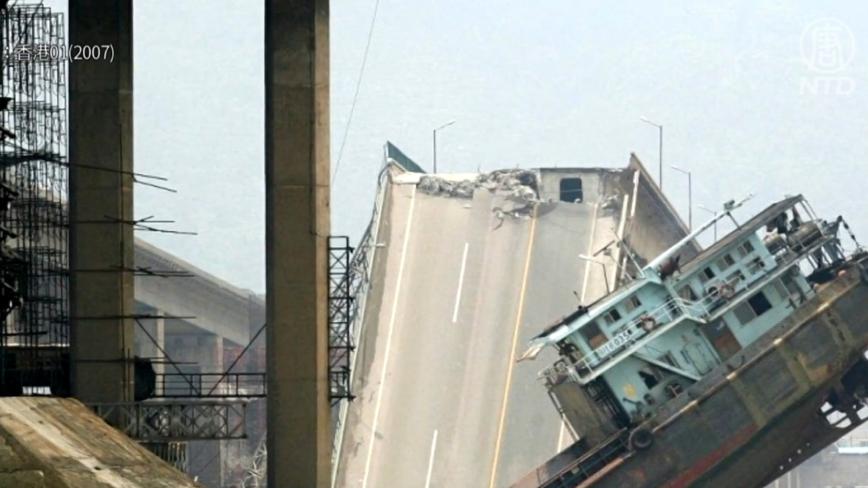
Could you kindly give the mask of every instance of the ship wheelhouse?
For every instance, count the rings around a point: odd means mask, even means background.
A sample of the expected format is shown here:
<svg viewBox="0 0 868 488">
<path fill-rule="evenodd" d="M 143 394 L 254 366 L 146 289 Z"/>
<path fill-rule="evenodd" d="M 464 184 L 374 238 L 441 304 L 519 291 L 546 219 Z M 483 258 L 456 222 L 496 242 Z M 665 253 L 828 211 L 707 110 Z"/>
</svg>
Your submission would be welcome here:
<svg viewBox="0 0 868 488">
<path fill-rule="evenodd" d="M 577 435 L 592 445 L 647 419 L 663 404 L 672 399 L 730 357 L 744 349 L 797 310 L 827 282 L 833 280 L 845 257 L 838 235 L 841 226 L 848 229 L 840 217 L 831 222 L 819 219 L 802 196 L 793 196 L 773 204 L 712 245 L 688 262 L 680 263 L 678 251 L 723 217 L 735 220 L 730 213 L 744 202 L 730 202 L 721 213 L 644 267 L 634 279 L 587 308 L 583 307 L 544 330 L 521 359 L 533 358 L 544 346 L 556 346 L 561 356 L 557 362 L 540 373 L 550 390 L 568 383 L 576 391 L 570 395 L 571 423 Z"/>
</svg>

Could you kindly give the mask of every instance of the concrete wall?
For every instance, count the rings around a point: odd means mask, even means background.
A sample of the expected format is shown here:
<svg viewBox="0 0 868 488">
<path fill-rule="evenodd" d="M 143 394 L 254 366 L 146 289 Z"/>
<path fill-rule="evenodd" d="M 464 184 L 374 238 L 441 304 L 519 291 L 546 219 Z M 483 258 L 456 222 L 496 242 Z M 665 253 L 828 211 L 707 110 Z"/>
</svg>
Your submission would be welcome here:
<svg viewBox="0 0 868 488">
<path fill-rule="evenodd" d="M 635 253 L 642 258 L 639 264 L 643 265 L 645 260 L 650 261 L 664 251 L 670 246 L 688 235 L 689 231 L 685 224 L 666 197 L 659 189 L 644 166 L 635 154 L 631 154 L 628 170 L 623 176 L 631 181 L 622 181 L 624 188 L 634 189 L 635 176 L 638 172 L 638 191 L 635 193 L 636 197 L 634 218 L 629 221 L 625 234 L 626 240 Z M 699 253 L 700 247 L 695 242 L 681 252 L 681 262 L 685 262 Z M 629 213 L 633 215 L 632 203 Z"/>
<path fill-rule="evenodd" d="M 625 217 L 624 240 L 638 257 L 639 264 L 643 265 L 656 257 L 669 247 L 688 235 L 689 229 L 635 154 L 631 154 L 630 162 L 625 169 L 584 168 L 540 168 L 540 199 L 545 200 L 560 201 L 560 181 L 565 178 L 582 178 L 583 204 L 601 204 L 600 218 L 610 216 L 613 223 L 620 223 L 625 198 L 629 199 Z M 698 254 L 700 248 L 695 241 L 681 252 L 681 262 L 686 261 Z M 606 245 L 608 241 L 599 243 L 595 250 Z"/>
<path fill-rule="evenodd" d="M 153 454 L 101 420 L 87 407 L 73 399 L 37 397 L 0 398 L 0 487 L 7 488 L 89 488 L 110 486 L 123 486 L 129 488 L 202 488 L 189 478 L 160 460 Z"/>
<path fill-rule="evenodd" d="M 560 201 L 560 180 L 567 178 L 578 178 L 582 179 L 583 203 L 594 204 L 602 200 L 606 195 L 610 194 L 609 178 L 618 176 L 623 170 L 596 168 L 539 168 L 540 179 L 539 194 L 541 200 Z"/>
</svg>

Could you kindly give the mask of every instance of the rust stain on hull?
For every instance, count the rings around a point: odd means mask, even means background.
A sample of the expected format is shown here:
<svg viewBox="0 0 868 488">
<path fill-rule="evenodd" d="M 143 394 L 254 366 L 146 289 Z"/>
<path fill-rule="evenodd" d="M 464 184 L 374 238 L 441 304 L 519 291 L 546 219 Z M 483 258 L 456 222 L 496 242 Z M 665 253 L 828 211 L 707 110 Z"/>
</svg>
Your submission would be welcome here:
<svg viewBox="0 0 868 488">
<path fill-rule="evenodd" d="M 698 462 L 674 480 L 662 486 L 661 488 L 685 488 L 689 487 L 705 473 L 722 461 L 729 455 L 738 448 L 746 444 L 757 431 L 756 427 L 748 427 L 737 434 L 720 448 Z"/>
<path fill-rule="evenodd" d="M 588 479 L 570 482 L 568 472 L 576 471 L 588 454 L 570 464 L 558 478 L 534 486 L 545 487 L 622 488 L 761 488 L 802 461 L 804 456 L 815 452 L 846 434 L 847 430 L 830 426 L 818 413 L 833 387 L 855 371 L 868 344 L 868 314 L 864 314 L 864 303 L 868 303 L 868 289 L 863 272 L 850 273 L 830 284 L 780 324 L 690 387 L 687 391 L 664 405 L 646 425 L 655 432 L 655 444 L 648 450 L 624 454 Z M 863 373 L 865 385 L 868 389 L 868 374 Z"/>
</svg>

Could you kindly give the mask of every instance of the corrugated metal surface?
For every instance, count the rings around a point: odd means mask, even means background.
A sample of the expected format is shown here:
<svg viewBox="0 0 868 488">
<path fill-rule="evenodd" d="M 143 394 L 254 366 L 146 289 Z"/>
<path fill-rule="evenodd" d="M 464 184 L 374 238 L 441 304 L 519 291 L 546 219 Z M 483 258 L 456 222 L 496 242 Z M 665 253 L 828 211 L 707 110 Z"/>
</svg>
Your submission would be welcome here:
<svg viewBox="0 0 868 488">
<path fill-rule="evenodd" d="M 69 488 L 202 488 L 147 450 L 109 426 L 79 402 L 71 399 L 20 397 L 16 398 L 0 398 L 0 487 L 33 488 L 49 487 Z"/>
</svg>

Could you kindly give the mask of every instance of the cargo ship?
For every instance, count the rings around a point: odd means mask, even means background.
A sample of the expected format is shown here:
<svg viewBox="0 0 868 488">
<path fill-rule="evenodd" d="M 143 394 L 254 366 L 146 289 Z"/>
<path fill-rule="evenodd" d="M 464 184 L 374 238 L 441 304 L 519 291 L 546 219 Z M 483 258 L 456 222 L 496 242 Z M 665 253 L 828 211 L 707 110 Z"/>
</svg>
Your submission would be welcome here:
<svg viewBox="0 0 868 488">
<path fill-rule="evenodd" d="M 620 285 L 606 296 L 555 321 L 534 338 L 518 361 L 532 360 L 548 345 L 558 350 L 558 360 L 539 374 L 549 393 L 578 440 L 514 484 L 511 488 L 762 488 L 862 423 L 861 409 L 868 389 L 868 312 L 868 257 L 842 216 L 828 221 L 817 216 L 808 201 L 799 194 L 776 202 L 741 225 L 733 214 L 748 199 L 727 202 L 718 214 L 650 262 L 641 266 L 634 258 L 620 270 Z M 682 262 L 680 255 L 697 237 L 727 217 L 737 228 L 695 256 Z M 842 240 L 854 244 L 846 250 Z"/>
</svg>

